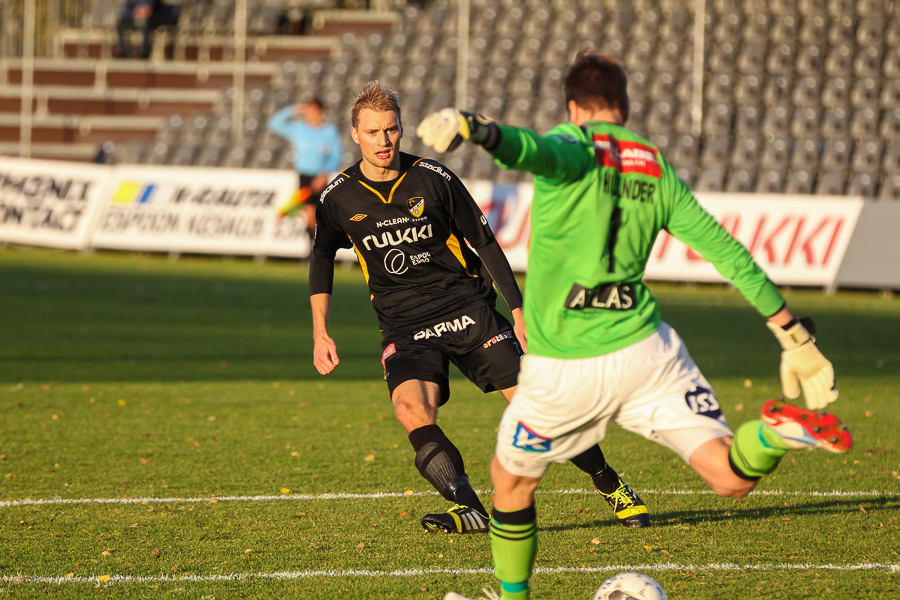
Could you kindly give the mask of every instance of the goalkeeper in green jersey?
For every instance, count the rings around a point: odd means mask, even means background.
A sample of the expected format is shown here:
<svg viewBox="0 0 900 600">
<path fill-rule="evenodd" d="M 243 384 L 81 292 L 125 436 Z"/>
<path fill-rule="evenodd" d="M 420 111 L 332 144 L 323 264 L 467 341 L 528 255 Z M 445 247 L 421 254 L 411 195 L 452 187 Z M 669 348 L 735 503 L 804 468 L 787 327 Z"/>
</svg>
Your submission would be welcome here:
<svg viewBox="0 0 900 600">
<path fill-rule="evenodd" d="M 585 47 L 569 67 L 562 86 L 569 118 L 544 137 L 529 130 L 497 124 L 479 115 L 447 108 L 427 116 L 416 130 L 425 144 L 442 153 L 468 141 L 482 145 L 501 166 L 534 173 L 531 233 L 523 315 L 529 332 L 529 352 L 523 360 L 517 393 L 501 419 L 492 471 L 495 499 L 490 528 L 496 576 L 500 580 L 503 600 L 527 599 L 537 543 L 533 493 L 550 463 L 563 461 L 602 440 L 609 421 L 675 451 L 720 495 L 739 498 L 749 493 L 761 477 L 772 471 L 790 449 L 819 447 L 837 453 L 849 451 L 853 439 L 840 420 L 820 410 L 838 398 L 832 366 L 816 347 L 811 320 L 794 318 L 778 290 L 743 247 L 704 210 L 654 146 L 624 127 L 629 115 L 626 74 L 616 58 Z M 697 251 L 727 277 L 764 318 L 782 347 L 781 378 L 785 398 L 803 397 L 809 410 L 774 399 L 763 406 L 761 419 L 747 422 L 732 434 L 713 391 L 675 331 L 661 319 L 658 304 L 641 279 L 659 231 L 666 231 Z M 447 600 L 463 598 L 451 591 Z"/>
</svg>

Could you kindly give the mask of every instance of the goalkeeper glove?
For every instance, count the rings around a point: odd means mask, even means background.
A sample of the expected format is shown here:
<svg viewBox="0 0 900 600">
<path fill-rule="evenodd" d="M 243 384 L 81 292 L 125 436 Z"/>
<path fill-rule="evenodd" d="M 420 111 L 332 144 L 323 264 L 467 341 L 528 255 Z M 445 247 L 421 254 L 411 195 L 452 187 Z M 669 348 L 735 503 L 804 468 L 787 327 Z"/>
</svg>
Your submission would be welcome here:
<svg viewBox="0 0 900 600">
<path fill-rule="evenodd" d="M 797 398 L 802 391 L 807 407 L 813 410 L 820 410 L 838 398 L 832 364 L 824 357 L 815 344 L 815 340 L 810 331 L 815 332 L 815 326 L 811 319 L 804 318 L 790 325 L 787 329 L 769 322 L 767 324 L 783 347 L 780 369 L 781 380 L 784 396 L 789 399 Z"/>
<path fill-rule="evenodd" d="M 454 108 L 444 108 L 425 117 L 418 127 L 416 132 L 426 146 L 432 147 L 436 152 L 446 152 L 455 150 L 465 139 L 482 146 L 490 140 L 492 129 L 496 129 L 496 124 L 490 119 L 476 113 L 460 111 Z"/>
</svg>

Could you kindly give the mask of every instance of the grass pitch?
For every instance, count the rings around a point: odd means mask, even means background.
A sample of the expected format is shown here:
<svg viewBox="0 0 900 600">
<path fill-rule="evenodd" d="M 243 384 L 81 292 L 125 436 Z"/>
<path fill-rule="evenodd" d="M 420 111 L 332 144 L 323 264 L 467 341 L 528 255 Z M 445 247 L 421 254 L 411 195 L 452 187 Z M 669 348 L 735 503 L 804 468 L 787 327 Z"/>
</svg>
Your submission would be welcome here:
<svg viewBox="0 0 900 600">
<path fill-rule="evenodd" d="M 451 588 L 476 598 L 482 585 L 495 585 L 487 537 L 429 535 L 420 530 L 419 517 L 446 505 L 415 472 L 412 450 L 393 416 L 382 376 L 378 328 L 358 269 L 337 272 L 331 329 L 342 363 L 334 374 L 322 378 L 312 366 L 306 271 L 295 263 L 186 258 L 174 263 L 158 256 L 88 255 L 5 249 L 0 258 L 0 598 L 96 597 L 440 599 Z M 842 292 L 828 298 L 817 291 L 785 291 L 794 312 L 816 317 L 820 346 L 836 367 L 841 398 L 834 407 L 857 438 L 849 455 L 795 451 L 742 502 L 718 498 L 669 451 L 613 427 L 603 445 L 609 460 L 649 503 L 655 526 L 634 532 L 620 527 L 577 469 L 562 464 L 549 471 L 537 498 L 540 545 L 534 587 L 536 600 L 588 599 L 605 578 L 624 569 L 642 570 L 658 580 L 672 599 L 775 598 L 900 598 L 900 300 L 871 293 Z M 653 285 L 663 307 L 663 318 L 677 328 L 715 389 L 732 426 L 753 418 L 764 401 L 778 394 L 778 346 L 755 312 L 726 286 Z M 461 449 L 475 486 L 487 491 L 495 427 L 505 404 L 499 394 L 486 395 L 457 375 L 440 423 Z"/>
</svg>

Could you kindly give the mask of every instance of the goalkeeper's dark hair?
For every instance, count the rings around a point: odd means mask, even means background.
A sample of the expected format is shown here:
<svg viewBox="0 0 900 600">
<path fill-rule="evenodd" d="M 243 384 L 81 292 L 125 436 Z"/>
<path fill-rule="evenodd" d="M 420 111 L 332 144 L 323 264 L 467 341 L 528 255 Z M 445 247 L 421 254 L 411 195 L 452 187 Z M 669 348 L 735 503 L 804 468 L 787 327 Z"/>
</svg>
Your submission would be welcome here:
<svg viewBox="0 0 900 600">
<path fill-rule="evenodd" d="M 393 111 L 397 116 L 398 123 L 402 124 L 401 117 L 401 111 L 399 101 L 399 96 L 397 92 L 380 84 L 378 80 L 374 80 L 367 83 L 361 92 L 357 94 L 356 99 L 351 110 L 351 124 L 354 128 L 358 126 L 360 113 L 366 109 L 370 109 L 376 112 L 382 112 Z"/>
<path fill-rule="evenodd" d="M 563 91 L 566 104 L 573 99 L 579 107 L 599 109 L 618 109 L 626 119 L 629 112 L 629 101 L 627 93 L 627 78 L 621 62 L 614 56 L 600 52 L 596 47 L 588 46 L 578 52 L 563 81 Z"/>
</svg>

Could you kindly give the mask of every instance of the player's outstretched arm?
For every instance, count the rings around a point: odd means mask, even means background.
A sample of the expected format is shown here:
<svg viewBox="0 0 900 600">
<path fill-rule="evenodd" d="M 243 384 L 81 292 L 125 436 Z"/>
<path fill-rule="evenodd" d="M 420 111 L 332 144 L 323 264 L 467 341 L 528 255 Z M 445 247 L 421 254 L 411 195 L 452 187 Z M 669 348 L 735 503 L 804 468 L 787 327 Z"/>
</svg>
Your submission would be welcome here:
<svg viewBox="0 0 900 600">
<path fill-rule="evenodd" d="M 328 335 L 327 326 L 330 309 L 331 294 L 321 294 L 310 295 L 313 323 L 314 349 L 314 364 L 320 374 L 325 375 L 334 370 L 340 362 L 336 349 L 336 345 L 333 339 Z"/>
<path fill-rule="evenodd" d="M 810 318 L 796 319 L 785 306 L 768 320 L 767 325 L 774 334 L 783 348 L 780 369 L 783 392 L 786 399 L 795 399 L 802 394 L 808 408 L 815 410 L 823 409 L 838 398 L 833 367 L 816 346 L 813 334 L 816 330 Z"/>
<path fill-rule="evenodd" d="M 454 108 L 445 108 L 427 115 L 418 126 L 416 132 L 424 144 L 441 153 L 455 150 L 464 141 L 469 141 L 484 146 L 489 149 L 496 145 L 499 133 L 496 123 L 488 118 L 476 113 L 461 111 Z"/>
</svg>

